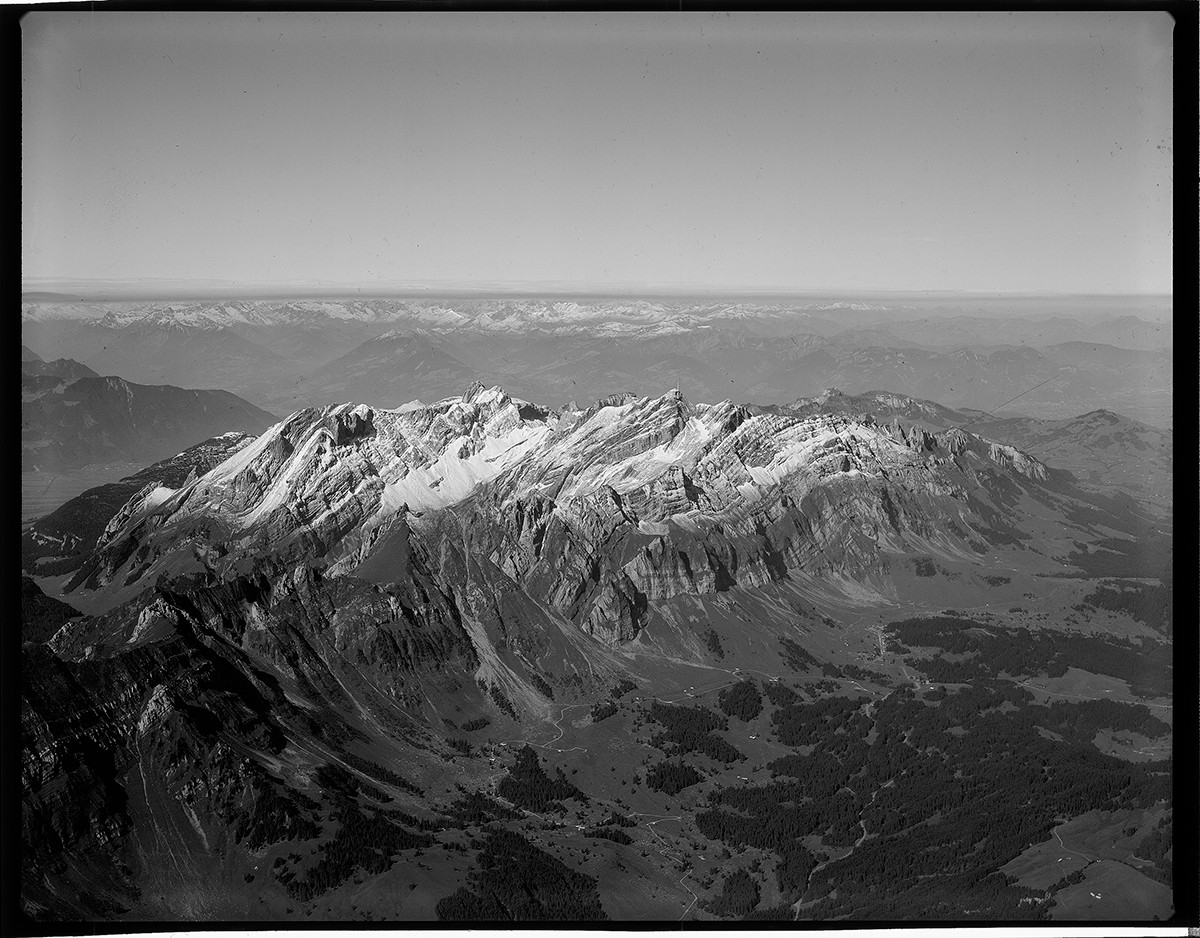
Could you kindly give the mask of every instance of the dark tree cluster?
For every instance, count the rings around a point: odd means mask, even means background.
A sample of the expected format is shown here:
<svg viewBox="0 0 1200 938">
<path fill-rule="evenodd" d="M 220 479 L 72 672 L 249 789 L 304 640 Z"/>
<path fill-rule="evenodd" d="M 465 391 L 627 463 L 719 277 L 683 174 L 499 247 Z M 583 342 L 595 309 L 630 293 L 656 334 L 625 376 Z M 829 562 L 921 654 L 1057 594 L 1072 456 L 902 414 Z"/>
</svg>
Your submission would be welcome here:
<svg viewBox="0 0 1200 938">
<path fill-rule="evenodd" d="M 912 562 L 913 568 L 916 575 L 924 578 L 936 576 L 937 568 L 930 558 L 926 557 L 920 558 L 915 558 Z"/>
<path fill-rule="evenodd" d="M 774 851 L 780 860 L 776 868 L 776 877 L 781 891 L 791 899 L 798 895 L 817 861 L 800 841 L 813 829 L 818 812 L 811 807 L 779 802 L 768 797 L 755 807 L 744 802 L 736 804 L 717 799 L 718 806 L 727 804 L 735 810 L 725 810 L 719 806 L 696 814 L 697 828 L 709 839 Z M 721 794 L 729 794 L 734 789 L 722 789 Z"/>
<path fill-rule="evenodd" d="M 842 789 L 846 776 L 846 767 L 843 761 L 831 753 L 828 748 L 820 748 L 808 756 L 792 754 L 777 759 L 767 765 L 768 770 L 775 776 L 795 778 L 794 787 L 777 789 L 788 798 L 803 800 L 823 801 L 832 798 Z"/>
<path fill-rule="evenodd" d="M 1082 600 L 1096 608 L 1127 614 L 1167 638 L 1172 636 L 1173 589 L 1171 580 L 1167 579 L 1160 584 L 1149 584 L 1136 581 L 1117 581 L 1111 584 L 1103 584 Z"/>
<path fill-rule="evenodd" d="M 795 703 L 777 710 L 771 717 L 781 743 L 788 746 L 813 745 L 825 737 L 833 734 L 840 728 L 849 733 L 856 729 L 863 729 L 861 721 L 852 728 L 848 724 L 851 715 L 864 706 L 860 700 L 843 697 L 831 697 L 809 704 Z"/>
<path fill-rule="evenodd" d="M 685 789 L 703 780 L 704 776 L 692 766 L 680 761 L 665 761 L 657 764 L 648 770 L 646 778 L 647 786 L 654 790 L 663 792 L 672 796 Z"/>
<path fill-rule="evenodd" d="M 482 729 L 490 725 L 490 720 L 485 717 L 479 717 L 467 721 L 463 723 L 461 729 L 465 732 L 474 732 Z"/>
<path fill-rule="evenodd" d="M 784 638 L 779 641 L 782 648 L 781 657 L 786 667 L 792 671 L 799 671 L 819 667 L 819 662 L 796 642 L 788 638 Z"/>
<path fill-rule="evenodd" d="M 377 875 L 391 868 L 398 852 L 430 846 L 434 841 L 432 837 L 411 832 L 381 816 L 374 816 L 348 807 L 339 811 L 335 818 L 340 824 L 336 837 L 319 849 L 317 862 L 299 879 L 293 879 L 286 873 L 278 874 L 290 897 L 299 901 L 306 901 L 342 884 L 360 870 L 369 875 Z"/>
<path fill-rule="evenodd" d="M 707 911 L 717 915 L 731 915 L 744 916 L 754 909 L 760 899 L 759 886 L 746 870 L 739 869 L 725 877 L 720 894 L 707 904 Z"/>
<path fill-rule="evenodd" d="M 486 692 L 496 706 L 504 713 L 512 719 L 516 720 L 519 718 L 516 710 L 512 703 L 503 693 L 497 685 L 491 684 L 484 685 L 481 681 L 481 686 L 485 687 Z"/>
<path fill-rule="evenodd" d="M 374 778 L 382 783 L 391 785 L 418 796 L 425 794 L 418 786 L 389 769 L 350 753 L 343 753 L 340 757 L 343 762 L 362 773 Z"/>
<path fill-rule="evenodd" d="M 506 820 L 520 820 L 524 815 L 505 806 L 479 791 L 475 790 L 456 801 L 446 809 L 445 814 L 450 821 L 450 826 L 462 828 L 473 826 L 477 827 L 493 821 Z"/>
<path fill-rule="evenodd" d="M 762 909 L 752 911 L 744 917 L 743 921 L 781 921 L 794 922 L 797 914 L 790 904 L 784 903 Z"/>
<path fill-rule="evenodd" d="M 1168 856 L 1173 847 L 1173 828 L 1172 817 L 1168 815 L 1161 819 L 1155 827 L 1141 842 L 1136 849 L 1134 855 L 1155 863 L 1155 868 L 1142 868 L 1140 872 L 1171 887 L 1173 879 L 1172 861 Z"/>
<path fill-rule="evenodd" d="M 299 792 L 282 790 L 268 781 L 256 780 L 252 785 L 253 801 L 247 809 L 239 812 L 233 827 L 234 840 L 245 844 L 253 852 L 267 845 L 285 841 L 296 841 L 312 839 L 320 835 L 321 829 L 314 819 L 317 803 Z"/>
<path fill-rule="evenodd" d="M 1047 714 L 1043 717 L 1035 713 L 1034 717 L 1041 726 L 1081 743 L 1091 742 L 1098 730 L 1132 731 L 1150 738 L 1160 738 L 1171 732 L 1171 726 L 1157 718 L 1145 706 L 1102 699 L 1074 702 L 1057 701 L 1047 707 Z"/>
<path fill-rule="evenodd" d="M 438 919 L 445 921 L 595 921 L 608 919 L 600 903 L 595 879 L 570 869 L 561 862 L 540 850 L 519 834 L 505 830 L 489 830 L 478 855 L 477 866 L 468 877 L 468 884 L 438 902 L 435 908 Z"/>
<path fill-rule="evenodd" d="M 764 691 L 770 703 L 777 707 L 785 707 L 801 701 L 802 697 L 797 691 L 785 685 L 780 681 L 776 680 L 763 683 Z"/>
<path fill-rule="evenodd" d="M 619 710 L 619 706 L 615 701 L 609 700 L 609 701 L 594 704 L 591 710 L 591 716 L 593 723 L 598 723 L 616 714 Z"/>
<path fill-rule="evenodd" d="M 1120 538 L 1108 538 L 1097 541 L 1093 546 L 1079 544 L 1079 549 L 1068 555 L 1068 562 L 1081 569 L 1086 577 L 1110 577 L 1123 578 L 1132 577 L 1161 578 L 1170 575 L 1172 560 L 1172 538 L 1152 535 L 1132 540 Z"/>
<path fill-rule="evenodd" d="M 1073 871 L 1054 883 L 1047 887 L 1046 892 L 1047 896 L 1052 896 L 1063 889 L 1083 882 L 1086 877 L 1087 866 L 1091 866 L 1090 862 L 1083 867 Z"/>
<path fill-rule="evenodd" d="M 515 764 L 497 786 L 497 793 L 519 807 L 538 812 L 549 810 L 564 810 L 559 800 L 570 798 L 586 804 L 587 797 L 567 780 L 561 769 L 556 770 L 556 778 L 550 778 L 542 767 L 536 754 L 530 746 L 526 745 L 517 753 Z"/>
<path fill-rule="evenodd" d="M 287 868 L 276 871 L 276 876 L 284 885 L 289 896 L 297 901 L 307 901 L 342 884 L 360 870 L 369 875 L 377 875 L 389 869 L 401 851 L 426 847 L 434 843 L 432 836 L 407 830 L 397 821 L 405 815 L 394 815 L 388 811 L 364 809 L 355 800 L 356 793 L 370 788 L 339 766 L 321 766 L 315 777 L 334 804 L 332 818 L 337 827 L 335 837 L 319 846 L 316 862 L 298 879 Z"/>
<path fill-rule="evenodd" d="M 636 689 L 637 685 L 632 681 L 628 679 L 621 679 L 610 691 L 610 696 L 614 699 L 618 699 L 627 693 Z"/>
<path fill-rule="evenodd" d="M 631 845 L 633 841 L 631 837 L 618 827 L 597 826 L 584 831 L 584 836 L 592 838 L 609 840 L 620 845 Z"/>
<path fill-rule="evenodd" d="M 1107 755 L 1068 732 L 1060 743 L 1039 734 L 1048 721 L 1088 734 L 1089 721 L 1113 722 L 1122 705 L 1073 712 L 1074 704 L 1038 706 L 1026 690 L 1005 680 L 986 680 L 949 694 L 934 705 L 905 686 L 868 707 L 842 697 L 782 708 L 774 716 L 789 744 L 813 747 L 809 755 L 793 754 L 770 763 L 775 780 L 763 786 L 716 788 L 695 822 L 709 838 L 771 850 L 781 858 L 775 873 L 786 903 L 804 899 L 803 917 L 822 920 L 843 916 L 896 919 L 1012 919 L 1044 917 L 1048 904 L 1043 893 L 1017 886 L 996 871 L 1032 844 L 1044 841 L 1061 820 L 1095 809 L 1114 811 L 1147 808 L 1171 798 L 1171 762 L 1131 764 Z M 846 856 L 817 870 L 801 839 L 817 835 L 827 848 L 852 848 Z"/>
<path fill-rule="evenodd" d="M 313 779 L 327 794 L 332 796 L 338 801 L 354 798 L 360 793 L 378 802 L 385 803 L 393 799 L 375 786 L 354 775 L 341 766 L 334 764 L 327 764 L 319 767 L 314 774 Z"/>
<path fill-rule="evenodd" d="M 1146 640 L 1139 642 L 1072 632 L 1005 629 L 964 618 L 945 616 L 910 619 L 892 623 L 888 628 L 889 633 L 905 645 L 939 649 L 944 654 L 968 657 L 961 660 L 936 664 L 937 659 L 910 659 L 910 663 L 924 671 L 934 680 L 950 683 L 969 682 L 1004 674 L 1012 676 L 1063 676 L 1071 666 L 1097 674 L 1104 674 L 1126 681 L 1139 696 L 1169 695 L 1171 687 L 1172 648 L 1169 643 Z"/>
<path fill-rule="evenodd" d="M 940 684 L 969 684 L 979 678 L 987 675 L 988 671 L 978 663 L 969 659 L 953 661 L 940 657 L 930 659 L 910 660 L 911 664 L 923 671 L 930 681 Z M 1057 674 L 1050 676 L 1062 676 Z"/>
<path fill-rule="evenodd" d="M 435 832 L 443 830 L 447 826 L 443 820 L 420 818 L 399 810 L 392 809 L 385 812 L 385 816 L 396 823 L 418 830 L 428 832 Z"/>
<path fill-rule="evenodd" d="M 727 721 L 701 705 L 687 707 L 663 703 L 654 699 L 647 712 L 649 719 L 659 723 L 672 732 L 691 733 L 697 734 L 726 729 L 728 725 Z"/>
<path fill-rule="evenodd" d="M 725 730 L 728 722 L 702 706 L 684 707 L 663 704 L 654 700 L 648 712 L 648 717 L 663 726 L 667 732 L 654 735 L 649 742 L 664 751 L 672 750 L 678 755 L 699 752 L 719 762 L 728 763 L 745 759 L 744 755 L 729 743 L 714 734 L 715 730 Z"/>
<path fill-rule="evenodd" d="M 719 635 L 714 629 L 709 628 L 704 634 L 708 650 L 719 659 L 724 659 L 724 652 Z"/>
<path fill-rule="evenodd" d="M 554 699 L 554 694 L 553 689 L 547 681 L 540 675 L 530 671 L 528 675 L 531 682 L 540 693 L 545 697 L 552 700 Z"/>
<path fill-rule="evenodd" d="M 448 738 L 447 743 L 456 751 L 464 755 L 470 755 L 472 751 L 472 746 L 468 740 L 459 738 Z"/>
<path fill-rule="evenodd" d="M 891 680 L 887 675 L 852 664 L 845 664 L 841 666 L 841 670 L 844 677 L 859 681 L 872 682 L 878 684 L 891 685 Z"/>
<path fill-rule="evenodd" d="M 753 681 L 744 681 L 721 690 L 718 696 L 718 705 L 721 710 L 728 715 L 744 722 L 755 719 L 763 710 L 762 695 Z"/>
</svg>

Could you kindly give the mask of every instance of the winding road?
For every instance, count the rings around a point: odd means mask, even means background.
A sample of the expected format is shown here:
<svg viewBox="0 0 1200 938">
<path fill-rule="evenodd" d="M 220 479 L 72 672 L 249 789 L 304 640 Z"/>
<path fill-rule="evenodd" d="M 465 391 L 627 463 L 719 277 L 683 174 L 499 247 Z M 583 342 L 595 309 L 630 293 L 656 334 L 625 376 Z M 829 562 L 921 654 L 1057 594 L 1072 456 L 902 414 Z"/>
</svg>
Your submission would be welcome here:
<svg viewBox="0 0 1200 938">
<path fill-rule="evenodd" d="M 544 743 L 540 743 L 525 739 L 510 739 L 501 741 L 505 744 L 514 743 L 525 743 L 540 748 L 547 749 L 554 748 L 554 751 L 562 753 L 575 751 L 588 752 L 586 748 L 573 746 L 565 749 L 553 747 L 553 743 L 558 742 L 565 735 L 565 731 L 561 724 L 567 711 L 571 709 L 591 706 L 587 704 L 573 704 L 561 708 L 559 716 L 550 723 L 558 730 L 558 734 L 555 738 Z"/>
<path fill-rule="evenodd" d="M 649 814 L 641 812 L 634 812 L 629 816 L 636 817 L 653 817 L 658 819 L 644 824 L 660 844 L 658 848 L 660 855 L 669 861 L 673 859 L 667 854 L 674 853 L 679 858 L 672 862 L 681 862 L 687 859 L 686 855 L 674 848 L 670 847 L 664 839 L 654 830 L 654 826 L 666 820 L 683 821 L 683 816 L 668 816 Z M 699 900 L 699 896 L 685 883 L 691 872 L 685 872 L 678 882 L 692 897 L 678 920 L 683 920 Z"/>
<path fill-rule="evenodd" d="M 1066 846 L 1056 828 L 1053 832 L 1054 836 L 1058 841 L 1065 853 L 1077 855 L 1082 857 L 1090 863 L 1095 861 L 1095 858 L 1089 856 L 1079 851 L 1074 851 L 1066 847 Z"/>
</svg>

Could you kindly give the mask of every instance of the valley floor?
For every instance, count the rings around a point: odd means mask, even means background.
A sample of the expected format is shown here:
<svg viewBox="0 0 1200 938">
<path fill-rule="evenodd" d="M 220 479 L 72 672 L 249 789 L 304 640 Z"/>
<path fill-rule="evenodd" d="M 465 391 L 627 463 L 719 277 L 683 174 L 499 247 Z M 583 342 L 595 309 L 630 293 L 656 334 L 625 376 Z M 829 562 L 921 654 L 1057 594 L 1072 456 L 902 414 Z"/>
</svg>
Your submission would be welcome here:
<svg viewBox="0 0 1200 938">
<path fill-rule="evenodd" d="M 68 472 L 58 473 L 39 471 L 21 472 L 21 519 L 23 524 L 49 513 L 76 496 L 91 488 L 121 479 L 133 474 L 143 467 L 139 464 L 129 463 L 113 463 L 87 466 Z"/>
</svg>

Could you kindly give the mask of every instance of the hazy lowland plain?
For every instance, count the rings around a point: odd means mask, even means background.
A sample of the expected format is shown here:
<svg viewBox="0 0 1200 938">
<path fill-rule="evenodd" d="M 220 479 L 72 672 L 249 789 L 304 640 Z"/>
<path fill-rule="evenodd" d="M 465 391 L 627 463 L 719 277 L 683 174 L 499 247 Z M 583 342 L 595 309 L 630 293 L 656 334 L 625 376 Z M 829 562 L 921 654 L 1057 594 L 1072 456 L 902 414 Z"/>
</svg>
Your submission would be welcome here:
<svg viewBox="0 0 1200 938">
<path fill-rule="evenodd" d="M 95 300 L 40 293 L 22 304 L 24 911 L 35 919 L 572 920 L 1168 919 L 1172 913 L 1172 327 L 1170 298 L 909 295 L 848 297 L 328 296 Z"/>
</svg>

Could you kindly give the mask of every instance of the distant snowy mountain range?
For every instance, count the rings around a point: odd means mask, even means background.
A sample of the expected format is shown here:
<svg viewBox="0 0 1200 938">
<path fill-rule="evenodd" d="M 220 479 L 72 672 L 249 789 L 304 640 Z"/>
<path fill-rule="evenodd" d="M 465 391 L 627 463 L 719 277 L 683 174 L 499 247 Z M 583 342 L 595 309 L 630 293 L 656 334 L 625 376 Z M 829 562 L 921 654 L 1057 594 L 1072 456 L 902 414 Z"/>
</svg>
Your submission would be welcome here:
<svg viewBox="0 0 1200 938">
<path fill-rule="evenodd" d="M 1099 407 L 1169 428 L 1172 366 L 1170 326 L 1128 314 L 1120 304 L 1097 307 L 1113 312 L 1087 322 L 1061 313 L 1061 307 L 1024 305 L 1025 315 L 965 303 L 959 308 L 830 300 L 641 298 L 503 298 L 237 300 L 105 303 L 25 303 L 22 314 L 22 342 L 42 359 L 73 359 L 97 374 L 116 375 L 138 384 L 226 389 L 274 414 L 354 400 L 382 407 L 449 396 L 477 378 L 528 399 L 555 403 L 594 400 L 619 389 L 652 395 L 677 386 L 698 399 L 784 404 L 834 385 L 856 394 L 880 387 L 955 408 L 1000 409 L 1040 418 L 1067 419 Z"/>
<path fill-rule="evenodd" d="M 501 298 L 482 299 L 217 300 L 162 302 L 25 302 L 22 306 L 22 323 L 79 322 L 118 330 L 136 323 L 216 328 L 299 326 L 309 328 L 338 323 L 451 332 L 462 330 L 507 333 L 586 331 L 601 334 L 666 334 L 711 325 L 756 324 L 776 335 L 803 332 L 827 336 L 850 334 L 857 344 L 949 346 L 963 344 L 1042 344 L 1085 339 L 1130 348 L 1157 348 L 1171 345 L 1170 325 L 1120 311 L 1088 323 L 1064 315 L 998 316 L 976 309 L 853 302 L 753 301 L 736 302 L 664 299 L 628 300 L 610 298 L 590 300 Z"/>
<path fill-rule="evenodd" d="M 917 307 L 834 302 L 830 304 L 724 303 L 687 304 L 647 300 L 609 300 L 593 302 L 509 299 L 465 300 L 459 302 L 369 299 L 365 300 L 241 301 L 94 303 L 25 303 L 22 310 L 25 321 L 86 320 L 115 329 L 137 322 L 212 327 L 307 325 L 328 320 L 378 324 L 402 323 L 434 330 L 469 328 L 501 332 L 605 326 L 609 331 L 620 332 L 669 323 L 688 329 L 712 320 L 775 319 L 785 317 L 802 322 L 821 312 L 911 312 Z"/>
</svg>

